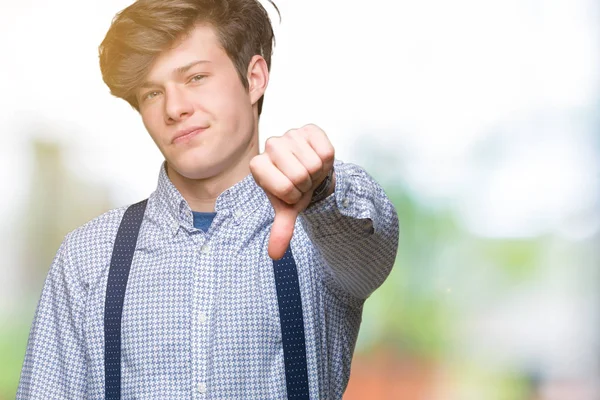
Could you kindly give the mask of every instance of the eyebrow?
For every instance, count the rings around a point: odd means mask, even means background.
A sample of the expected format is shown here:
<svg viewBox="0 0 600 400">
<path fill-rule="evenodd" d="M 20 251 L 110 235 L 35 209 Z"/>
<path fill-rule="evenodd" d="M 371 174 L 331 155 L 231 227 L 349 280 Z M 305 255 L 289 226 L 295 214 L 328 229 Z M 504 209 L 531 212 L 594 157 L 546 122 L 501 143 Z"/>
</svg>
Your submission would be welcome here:
<svg viewBox="0 0 600 400">
<path fill-rule="evenodd" d="M 210 63 L 210 61 L 206 60 L 199 60 L 191 62 L 184 66 L 176 68 L 173 72 L 179 75 L 183 74 L 193 67 L 199 64 Z"/>
<path fill-rule="evenodd" d="M 200 64 L 204 64 L 211 63 L 211 61 L 205 60 L 197 60 L 189 63 L 183 66 L 175 68 L 173 71 L 174 76 L 175 75 L 181 75 L 185 73 L 195 66 Z M 144 81 L 140 86 L 140 88 L 152 88 L 154 87 L 161 86 L 150 81 Z"/>
</svg>

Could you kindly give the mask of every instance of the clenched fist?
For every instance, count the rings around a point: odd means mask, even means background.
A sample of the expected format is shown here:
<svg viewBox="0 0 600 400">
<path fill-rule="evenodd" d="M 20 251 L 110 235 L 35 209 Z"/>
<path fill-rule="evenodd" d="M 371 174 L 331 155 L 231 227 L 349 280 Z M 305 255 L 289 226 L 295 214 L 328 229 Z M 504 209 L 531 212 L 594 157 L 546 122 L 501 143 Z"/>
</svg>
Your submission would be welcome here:
<svg viewBox="0 0 600 400">
<path fill-rule="evenodd" d="M 264 152 L 254 157 L 250 163 L 250 169 L 256 182 L 266 193 L 274 209 L 275 217 L 270 236 L 268 249 L 269 255 L 273 260 L 282 258 L 291 240 L 296 219 L 298 215 L 308 207 L 314 190 L 326 177 L 333 167 L 335 154 L 334 149 L 325 132 L 315 125 L 310 124 L 298 129 L 293 129 L 287 132 L 283 136 L 267 138 Z M 335 173 L 329 189 L 328 195 L 332 193 L 335 187 Z"/>
</svg>

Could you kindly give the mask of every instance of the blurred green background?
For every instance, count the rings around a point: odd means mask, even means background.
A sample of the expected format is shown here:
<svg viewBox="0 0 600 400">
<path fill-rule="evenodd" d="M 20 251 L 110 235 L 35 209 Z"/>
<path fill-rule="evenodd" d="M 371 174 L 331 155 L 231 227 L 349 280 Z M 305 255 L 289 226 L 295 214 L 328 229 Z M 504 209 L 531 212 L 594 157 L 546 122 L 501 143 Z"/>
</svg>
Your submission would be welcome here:
<svg viewBox="0 0 600 400">
<path fill-rule="evenodd" d="M 261 141 L 311 121 L 326 129 L 339 159 L 361 165 L 382 185 L 398 210 L 401 233 L 397 262 L 387 281 L 367 300 L 346 399 L 519 400 L 594 400 L 600 398 L 599 272 L 600 258 L 600 176 L 599 5 L 593 1 L 441 1 L 355 4 L 350 2 L 307 0 L 297 4 L 281 2 L 282 22 L 276 24 L 277 45 L 261 125 Z M 32 0 L 0 3 L 0 17 L 7 60 L 0 68 L 9 88 L 0 100 L 2 194 L 0 198 L 0 251 L 2 255 L 0 290 L 0 400 L 14 398 L 33 314 L 51 261 L 65 234 L 107 210 L 146 198 L 155 187 L 161 158 L 136 115 L 126 104 L 110 97 L 100 79 L 96 50 L 114 14 L 130 2 L 118 0 L 86 3 L 64 0 L 50 3 Z"/>
</svg>

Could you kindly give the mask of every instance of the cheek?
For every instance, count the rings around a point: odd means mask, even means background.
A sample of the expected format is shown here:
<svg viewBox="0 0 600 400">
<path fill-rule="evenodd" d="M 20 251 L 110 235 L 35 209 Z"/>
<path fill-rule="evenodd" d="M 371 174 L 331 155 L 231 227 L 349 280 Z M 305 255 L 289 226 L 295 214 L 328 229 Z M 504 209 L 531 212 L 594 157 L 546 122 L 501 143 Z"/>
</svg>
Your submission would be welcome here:
<svg viewBox="0 0 600 400">
<path fill-rule="evenodd" d="M 155 142 L 157 138 L 157 134 L 160 129 L 161 118 L 155 113 L 145 112 L 147 113 L 142 114 L 142 121 L 147 131 L 154 140 Z"/>
<path fill-rule="evenodd" d="M 213 104 L 215 106 L 215 110 L 223 117 L 232 122 L 247 119 L 247 115 L 251 110 L 249 96 L 239 79 L 239 78 L 224 83 L 220 88 L 219 95 L 214 97 L 215 101 Z"/>
</svg>

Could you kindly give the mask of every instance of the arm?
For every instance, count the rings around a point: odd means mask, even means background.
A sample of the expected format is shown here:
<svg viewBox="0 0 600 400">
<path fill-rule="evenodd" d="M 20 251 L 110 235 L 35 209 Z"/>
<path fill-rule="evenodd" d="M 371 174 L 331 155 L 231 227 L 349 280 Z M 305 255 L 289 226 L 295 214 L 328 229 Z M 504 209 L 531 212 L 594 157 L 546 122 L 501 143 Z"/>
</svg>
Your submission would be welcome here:
<svg viewBox="0 0 600 400">
<path fill-rule="evenodd" d="M 16 399 L 81 399 L 85 398 L 86 380 L 86 371 L 85 354 L 82 335 L 82 318 L 84 306 L 84 289 L 77 272 L 69 258 L 67 237 L 57 252 L 46 279 L 31 328 Z"/>
<path fill-rule="evenodd" d="M 389 274 L 394 263 L 398 247 L 399 223 L 396 210 L 379 184 L 360 167 L 356 165 L 335 160 L 334 165 L 334 190 L 328 197 L 311 205 L 301 213 L 303 225 L 312 241 L 323 256 L 325 263 L 326 282 L 333 284 L 344 291 L 359 299 L 366 299 L 376 288 L 380 286 Z"/>
</svg>

